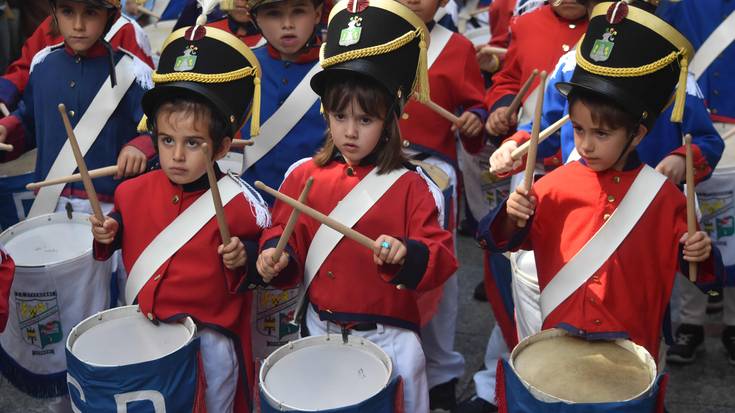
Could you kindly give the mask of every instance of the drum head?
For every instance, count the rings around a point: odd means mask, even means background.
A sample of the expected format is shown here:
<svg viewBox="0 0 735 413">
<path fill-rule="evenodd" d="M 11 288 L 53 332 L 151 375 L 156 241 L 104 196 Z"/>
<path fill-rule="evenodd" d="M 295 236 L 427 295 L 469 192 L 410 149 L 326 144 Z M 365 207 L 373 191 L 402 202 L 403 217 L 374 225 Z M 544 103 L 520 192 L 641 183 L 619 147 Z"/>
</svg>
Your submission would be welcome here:
<svg viewBox="0 0 735 413">
<path fill-rule="evenodd" d="M 606 341 L 588 341 L 570 335 L 563 330 L 551 329 L 529 337 L 522 341 L 511 353 L 511 366 L 521 380 L 537 399 L 548 402 L 561 401 L 572 403 L 599 403 L 622 402 L 636 399 L 647 393 L 654 383 L 656 376 L 656 368 L 655 363 L 648 352 L 628 340 Z"/>
<path fill-rule="evenodd" d="M 261 386 L 268 401 L 275 408 L 282 408 L 303 411 L 316 411 L 351 406 L 368 399 L 378 393 L 388 385 L 392 371 L 392 364 L 390 359 L 378 346 L 364 338 L 349 336 L 348 343 L 344 344 L 341 335 L 307 337 L 294 341 L 278 349 L 265 360 L 261 368 L 260 375 Z"/>
<path fill-rule="evenodd" d="M 93 239 L 88 214 L 73 213 L 72 218 L 68 218 L 66 213 L 54 213 L 39 216 L 17 223 L 0 234 L 0 240 L 14 260 L 17 266 L 28 267 L 36 267 L 56 265 L 85 255 L 91 252 Z"/>
<path fill-rule="evenodd" d="M 137 305 L 114 308 L 101 312 L 84 320 L 72 329 L 67 340 L 67 348 L 73 355 L 86 364 L 104 367 L 112 367 L 128 365 L 159 359 L 180 349 L 192 340 L 196 332 L 196 327 L 189 317 L 182 323 L 160 323 L 156 325 L 149 321 L 140 311 Z"/>
</svg>

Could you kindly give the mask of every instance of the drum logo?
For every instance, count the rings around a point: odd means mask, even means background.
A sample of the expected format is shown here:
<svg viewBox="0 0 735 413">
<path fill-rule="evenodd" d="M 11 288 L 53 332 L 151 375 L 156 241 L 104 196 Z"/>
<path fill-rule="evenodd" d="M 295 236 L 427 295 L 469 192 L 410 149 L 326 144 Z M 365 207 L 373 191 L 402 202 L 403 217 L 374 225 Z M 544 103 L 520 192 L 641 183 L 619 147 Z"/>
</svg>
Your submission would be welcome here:
<svg viewBox="0 0 735 413">
<path fill-rule="evenodd" d="M 279 341 L 285 337 L 294 334 L 298 331 L 298 327 L 291 324 L 294 316 L 297 297 L 298 289 L 292 289 L 283 291 L 272 289 L 259 290 L 256 296 L 256 328 L 260 334 L 274 338 Z"/>
<path fill-rule="evenodd" d="M 702 214 L 702 222 L 705 229 L 715 241 L 724 241 L 721 239 L 735 235 L 735 211 L 733 203 L 734 195 L 732 191 L 725 192 L 699 193 L 700 207 Z"/>
<path fill-rule="evenodd" d="M 19 329 L 25 342 L 38 348 L 43 349 L 47 346 L 62 341 L 63 335 L 61 324 L 56 291 L 46 292 L 39 292 L 29 293 L 16 291 L 14 294 L 16 305 L 16 309 L 19 325 Z"/>
</svg>

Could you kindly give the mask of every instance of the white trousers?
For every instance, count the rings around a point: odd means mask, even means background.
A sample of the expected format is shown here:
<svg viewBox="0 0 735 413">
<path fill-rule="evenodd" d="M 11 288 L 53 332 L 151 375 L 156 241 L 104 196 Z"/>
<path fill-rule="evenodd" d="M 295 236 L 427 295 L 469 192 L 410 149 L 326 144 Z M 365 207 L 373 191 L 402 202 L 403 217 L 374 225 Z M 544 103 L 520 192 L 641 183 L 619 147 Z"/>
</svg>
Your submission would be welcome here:
<svg viewBox="0 0 735 413">
<path fill-rule="evenodd" d="M 214 330 L 205 328 L 199 331 L 201 357 L 207 385 L 205 396 L 205 401 L 208 412 L 220 412 L 227 413 L 233 411 L 238 379 L 239 366 L 233 341 L 228 337 Z"/>
<path fill-rule="evenodd" d="M 512 271 L 512 288 L 515 311 L 515 318 L 518 337 L 519 341 L 529 336 L 537 333 L 541 331 L 542 321 L 542 316 L 540 306 L 540 290 L 533 251 L 520 250 L 511 254 L 510 259 Z"/>
<path fill-rule="evenodd" d="M 510 353 L 499 326 L 496 324 L 493 329 L 486 347 L 484 358 L 485 369 L 481 370 L 474 374 L 473 378 L 477 396 L 490 403 L 496 404 L 496 380 L 497 364 L 500 359 L 509 360 Z"/>
<path fill-rule="evenodd" d="M 352 335 L 363 337 L 377 345 L 388 354 L 393 364 L 393 379 L 399 375 L 403 378 L 404 392 L 404 411 L 408 413 L 428 413 L 429 407 L 428 388 L 426 378 L 425 360 L 419 337 L 413 331 L 381 324 L 377 324 L 377 329 L 372 331 L 351 331 Z M 311 335 L 324 335 L 328 333 L 338 333 L 342 330 L 338 325 L 320 320 L 318 315 L 310 305 L 306 314 L 306 325 Z"/>
</svg>

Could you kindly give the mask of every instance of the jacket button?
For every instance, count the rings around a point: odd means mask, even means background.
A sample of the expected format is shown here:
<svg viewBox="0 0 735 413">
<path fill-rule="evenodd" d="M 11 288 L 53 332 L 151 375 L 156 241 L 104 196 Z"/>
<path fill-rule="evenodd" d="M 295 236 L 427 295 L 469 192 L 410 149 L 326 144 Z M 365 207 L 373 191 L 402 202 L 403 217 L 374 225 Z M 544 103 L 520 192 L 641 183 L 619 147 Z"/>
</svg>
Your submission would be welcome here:
<svg viewBox="0 0 735 413">
<path fill-rule="evenodd" d="M 409 119 L 409 114 L 404 112 L 401 116 L 401 118 L 405 120 Z"/>
<path fill-rule="evenodd" d="M 176 204 L 180 201 L 180 197 L 178 195 L 174 195 L 172 199 L 172 203 L 175 204 Z"/>
<path fill-rule="evenodd" d="M 75 115 L 75 111 L 74 110 L 70 110 L 69 112 L 69 116 L 72 117 L 76 116 Z"/>
<path fill-rule="evenodd" d="M 608 202 L 612 202 L 611 203 L 615 201 L 615 197 L 612 195 L 608 195 L 607 198 Z"/>
<path fill-rule="evenodd" d="M 332 271 L 327 271 L 327 276 L 332 279 L 335 279 L 335 277 Z"/>
<path fill-rule="evenodd" d="M 599 326 L 600 324 L 601 326 L 602 322 L 600 319 L 595 319 L 593 322 L 594 324 Z"/>
<path fill-rule="evenodd" d="M 621 182 L 621 178 L 619 176 L 615 176 L 614 178 L 613 176 L 613 182 L 617 184 Z"/>
<path fill-rule="evenodd" d="M 403 284 L 400 284 L 396 285 L 396 287 L 398 290 L 403 290 L 407 287 Z"/>
<path fill-rule="evenodd" d="M 611 214 L 607 213 L 603 215 L 603 220 L 606 221 L 610 218 Z"/>
<path fill-rule="evenodd" d="M 153 314 L 149 312 L 148 314 L 147 312 L 147 318 L 151 321 L 155 320 L 154 319 L 154 318 Z"/>
<path fill-rule="evenodd" d="M 570 50 L 570 46 L 566 44 L 564 44 L 562 45 L 562 49 L 564 52 L 568 52 Z"/>
<path fill-rule="evenodd" d="M 70 88 L 74 88 L 76 84 L 76 82 L 72 80 L 72 81 L 69 82 L 69 84 Z"/>
<path fill-rule="evenodd" d="M 283 85 L 287 85 L 288 84 L 288 80 L 287 78 L 283 78 L 282 81 Z"/>
<path fill-rule="evenodd" d="M 161 277 L 161 274 L 156 274 L 154 277 L 154 281 L 158 281 Z"/>
<path fill-rule="evenodd" d="M 410 146 L 410 142 L 407 140 L 403 140 L 402 145 L 404 146 L 402 147 L 408 148 Z"/>
</svg>

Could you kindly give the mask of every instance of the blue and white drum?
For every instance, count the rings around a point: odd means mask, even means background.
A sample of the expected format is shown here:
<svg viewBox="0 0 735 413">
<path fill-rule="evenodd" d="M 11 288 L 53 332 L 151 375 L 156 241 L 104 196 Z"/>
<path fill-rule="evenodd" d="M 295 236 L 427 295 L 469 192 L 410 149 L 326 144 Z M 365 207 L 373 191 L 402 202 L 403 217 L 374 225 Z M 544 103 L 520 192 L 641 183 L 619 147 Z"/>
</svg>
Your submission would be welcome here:
<svg viewBox="0 0 735 413">
<path fill-rule="evenodd" d="M 365 412 L 393 412 L 396 387 L 396 381 L 391 381 L 392 365 L 390 357 L 377 345 L 366 339 L 349 335 L 346 343 L 340 334 L 307 337 L 289 343 L 272 353 L 261 366 L 259 375 L 260 387 L 260 410 L 265 413 L 284 411 L 308 412 L 315 411 L 346 412 L 358 411 Z"/>
<path fill-rule="evenodd" d="M 88 214 L 74 213 L 70 219 L 65 212 L 38 216 L 21 222 L 0 233 L 0 243 L 4 245 L 16 263 L 16 272 L 10 294 L 8 323 L 5 330 L 0 336 L 0 370 L 5 377 L 21 390 L 35 397 L 53 397 L 66 394 L 66 363 L 64 343 L 71 328 L 90 315 L 109 307 L 110 293 L 111 261 L 101 262 L 93 259 L 91 226 Z"/>
<path fill-rule="evenodd" d="M 178 322 L 154 324 L 145 317 L 136 305 L 120 307 L 101 312 L 86 319 L 72 329 L 66 343 L 66 352 L 68 367 L 68 382 L 71 399 L 76 411 L 101 413 L 140 412 L 194 412 L 195 401 L 199 393 L 198 364 L 199 339 L 195 339 L 196 327 L 191 318 L 187 317 Z"/>
<path fill-rule="evenodd" d="M 24 219 L 32 204 L 35 196 L 33 191 L 26 190 L 25 185 L 33 181 L 36 158 L 36 150 L 32 150 L 24 154 L 20 157 L 12 161 L 4 163 L 0 163 L 0 231 L 5 229 Z"/>
</svg>

